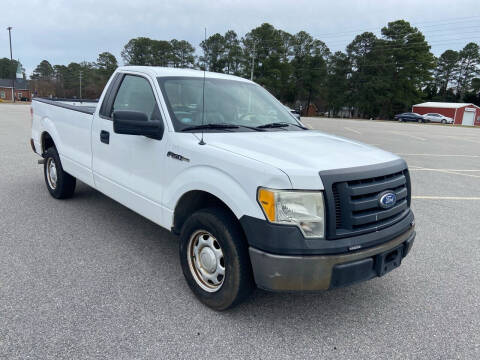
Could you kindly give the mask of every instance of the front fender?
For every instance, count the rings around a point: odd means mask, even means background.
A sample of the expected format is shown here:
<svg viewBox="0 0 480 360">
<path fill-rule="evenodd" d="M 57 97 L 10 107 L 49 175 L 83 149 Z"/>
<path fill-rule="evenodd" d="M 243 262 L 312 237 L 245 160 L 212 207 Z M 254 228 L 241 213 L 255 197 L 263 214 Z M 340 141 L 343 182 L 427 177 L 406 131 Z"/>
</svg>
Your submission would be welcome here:
<svg viewBox="0 0 480 360">
<path fill-rule="evenodd" d="M 176 176 L 174 180 L 166 188 L 164 192 L 164 204 L 172 213 L 173 220 L 173 212 L 180 198 L 186 193 L 194 190 L 205 191 L 215 196 L 221 200 L 230 208 L 237 218 L 239 218 L 244 215 L 248 215 L 259 218 L 265 218 L 256 201 L 256 190 L 252 191 L 247 190 L 233 177 L 217 168 L 205 165 L 198 165 L 186 169 Z"/>
</svg>

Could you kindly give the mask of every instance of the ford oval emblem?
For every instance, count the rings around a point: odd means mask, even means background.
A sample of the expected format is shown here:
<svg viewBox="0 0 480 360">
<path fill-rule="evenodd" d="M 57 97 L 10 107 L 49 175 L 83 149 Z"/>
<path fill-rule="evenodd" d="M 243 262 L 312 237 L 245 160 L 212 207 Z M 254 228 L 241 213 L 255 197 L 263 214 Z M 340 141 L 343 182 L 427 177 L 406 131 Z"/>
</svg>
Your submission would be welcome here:
<svg viewBox="0 0 480 360">
<path fill-rule="evenodd" d="M 388 209 L 392 207 L 396 204 L 396 199 L 397 201 L 396 194 L 392 191 L 388 190 L 380 194 L 379 201 L 379 206 L 384 209 Z"/>
</svg>

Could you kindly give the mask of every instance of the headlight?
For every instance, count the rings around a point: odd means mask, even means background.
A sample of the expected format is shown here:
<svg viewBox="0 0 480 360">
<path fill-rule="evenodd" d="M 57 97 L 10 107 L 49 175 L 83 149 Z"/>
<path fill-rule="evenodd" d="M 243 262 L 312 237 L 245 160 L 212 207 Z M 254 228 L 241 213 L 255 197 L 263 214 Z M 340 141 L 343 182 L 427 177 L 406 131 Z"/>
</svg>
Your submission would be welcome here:
<svg viewBox="0 0 480 360">
<path fill-rule="evenodd" d="M 300 228 L 305 237 L 324 237 L 324 206 L 323 193 L 319 191 L 302 191 L 276 190 L 260 188 L 257 195 L 258 201 L 261 206 L 266 217 L 271 223 L 296 225 Z"/>
</svg>

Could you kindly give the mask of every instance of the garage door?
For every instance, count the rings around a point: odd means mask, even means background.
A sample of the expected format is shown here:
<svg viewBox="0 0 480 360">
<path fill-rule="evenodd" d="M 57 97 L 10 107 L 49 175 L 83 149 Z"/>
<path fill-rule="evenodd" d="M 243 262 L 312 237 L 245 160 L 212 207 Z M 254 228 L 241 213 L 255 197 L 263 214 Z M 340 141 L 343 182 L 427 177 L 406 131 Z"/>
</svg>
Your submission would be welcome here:
<svg viewBox="0 0 480 360">
<path fill-rule="evenodd" d="M 462 125 L 469 125 L 473 126 L 476 112 L 474 111 L 467 111 L 467 109 L 466 109 L 463 116 Z"/>
</svg>

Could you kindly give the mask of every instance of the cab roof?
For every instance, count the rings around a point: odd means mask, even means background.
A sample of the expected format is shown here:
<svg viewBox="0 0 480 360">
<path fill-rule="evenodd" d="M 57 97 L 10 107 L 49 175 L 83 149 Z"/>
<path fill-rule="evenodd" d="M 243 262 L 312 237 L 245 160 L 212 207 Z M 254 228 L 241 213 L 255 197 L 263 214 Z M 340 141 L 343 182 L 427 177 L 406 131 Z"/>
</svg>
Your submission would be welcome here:
<svg viewBox="0 0 480 360">
<path fill-rule="evenodd" d="M 179 68 L 164 67 L 146 66 L 121 66 L 116 70 L 122 72 L 130 71 L 149 74 L 154 77 L 170 77 L 174 76 L 191 77 L 204 77 L 204 71 L 200 70 Z M 208 78 L 212 78 L 234 80 L 238 81 L 251 82 L 251 81 L 237 76 L 220 73 L 211 72 L 205 71 L 205 77 Z"/>
</svg>

